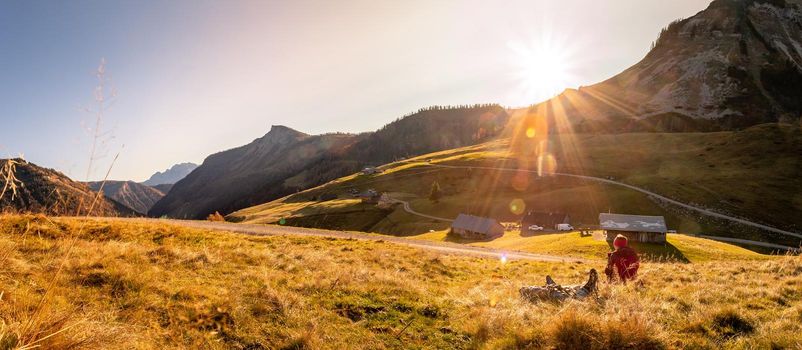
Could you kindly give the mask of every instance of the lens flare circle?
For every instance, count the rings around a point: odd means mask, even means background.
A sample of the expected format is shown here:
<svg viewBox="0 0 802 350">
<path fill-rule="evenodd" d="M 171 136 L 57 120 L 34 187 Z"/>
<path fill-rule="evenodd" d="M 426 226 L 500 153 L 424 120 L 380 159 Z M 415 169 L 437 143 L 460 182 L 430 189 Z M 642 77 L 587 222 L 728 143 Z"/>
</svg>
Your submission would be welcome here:
<svg viewBox="0 0 802 350">
<path fill-rule="evenodd" d="M 526 205 L 524 201 L 521 199 L 516 198 L 511 201 L 509 205 L 509 208 L 512 213 L 516 215 L 522 215 L 525 210 Z"/>
<path fill-rule="evenodd" d="M 536 132 L 535 128 L 532 127 L 528 127 L 526 131 L 526 136 L 529 138 L 533 138 L 536 136 Z"/>
</svg>

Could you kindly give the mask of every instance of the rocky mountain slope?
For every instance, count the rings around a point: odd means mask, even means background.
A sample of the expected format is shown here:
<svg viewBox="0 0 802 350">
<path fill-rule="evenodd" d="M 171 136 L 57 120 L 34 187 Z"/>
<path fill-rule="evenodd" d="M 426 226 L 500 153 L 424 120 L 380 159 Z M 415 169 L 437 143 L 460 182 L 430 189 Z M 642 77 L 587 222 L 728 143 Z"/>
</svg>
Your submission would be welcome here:
<svg viewBox="0 0 802 350">
<path fill-rule="evenodd" d="M 770 121 L 797 121 L 802 114 L 802 6 L 800 0 L 715 0 L 708 8 L 689 18 L 673 22 L 662 31 L 649 53 L 639 62 L 618 75 L 595 85 L 568 90 L 558 96 L 535 107 L 542 114 L 549 114 L 558 128 L 586 131 L 628 131 L 653 130 L 676 131 L 735 129 Z"/>
<path fill-rule="evenodd" d="M 701 215 L 697 212 L 674 206 L 628 188 L 558 176 L 539 176 L 531 154 L 517 151 L 509 139 L 502 138 L 487 143 L 422 155 L 382 166 L 385 172 L 373 175 L 349 176 L 266 203 L 237 211 L 226 216 L 231 221 L 264 224 L 275 224 L 403 235 L 418 235 L 448 228 L 450 223 L 410 214 L 401 204 L 390 208 L 364 203 L 349 194 L 354 190 L 361 192 L 370 188 L 409 203 L 411 209 L 419 213 L 451 220 L 461 213 L 490 217 L 506 222 L 518 222 L 527 210 L 568 213 L 575 228 L 585 224 L 598 225 L 598 214 L 606 212 L 665 216 L 668 227 L 682 233 L 699 233 L 748 239 L 795 246 L 801 245 L 800 239 L 768 232 Z M 554 145 L 549 162 L 558 173 L 579 174 L 617 181 L 636 186 L 684 203 L 793 232 L 802 232 L 802 180 L 797 174 L 802 173 L 802 129 L 796 125 L 769 123 L 740 130 L 705 133 L 552 134 L 545 142 Z M 429 194 L 434 181 L 440 185 L 441 195 L 437 202 L 430 201 Z"/>
<path fill-rule="evenodd" d="M 143 184 L 149 186 L 154 186 L 164 184 L 174 184 L 184 178 L 196 168 L 199 166 L 196 164 L 187 162 L 187 163 L 176 164 L 163 172 L 157 172 L 151 176 L 148 180 L 144 181 Z"/>
<path fill-rule="evenodd" d="M 17 163 L 14 175 L 19 182 L 16 195 L 12 195 L 11 191 L 6 191 L 0 200 L 0 211 L 43 213 L 50 215 L 87 215 L 87 211 L 97 194 L 85 184 L 74 181 L 58 171 L 41 167 L 21 159 L 13 159 Z M 101 195 L 90 214 L 94 216 L 128 216 L 136 214 L 131 210 L 123 205 Z M 7 177 L 0 179 L 0 187 L 5 186 Z M 7 159 L 0 159 L 0 164 L 6 164 Z"/>
<path fill-rule="evenodd" d="M 452 108 L 434 107 L 403 117 L 375 132 L 356 135 L 338 133 L 319 135 L 308 135 L 283 126 L 273 126 L 267 134 L 247 145 L 209 156 L 201 166 L 177 183 L 165 197 L 155 204 L 148 214 L 152 216 L 168 216 L 178 218 L 201 218 L 216 211 L 226 213 L 281 197 L 357 171 L 367 165 L 378 165 L 398 158 L 478 143 L 496 135 L 502 131 L 509 118 L 505 110 L 498 105 L 477 105 Z"/>
<path fill-rule="evenodd" d="M 141 214 L 145 215 L 155 203 L 164 196 L 163 192 L 153 187 L 131 181 L 106 181 L 102 190 L 106 196 L 132 209 Z M 94 191 L 99 191 L 101 186 L 102 182 L 90 182 L 86 184 Z"/>
<path fill-rule="evenodd" d="M 166 195 L 168 193 L 169 193 L 172 188 L 174 184 L 161 184 L 152 186 L 150 186 L 156 189 Z"/>
</svg>

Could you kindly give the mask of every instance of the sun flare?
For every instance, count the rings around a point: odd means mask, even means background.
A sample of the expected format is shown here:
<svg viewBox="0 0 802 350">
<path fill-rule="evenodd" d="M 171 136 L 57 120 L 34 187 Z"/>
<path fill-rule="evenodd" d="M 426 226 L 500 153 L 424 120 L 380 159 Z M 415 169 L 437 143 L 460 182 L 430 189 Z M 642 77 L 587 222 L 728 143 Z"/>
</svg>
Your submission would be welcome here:
<svg viewBox="0 0 802 350">
<path fill-rule="evenodd" d="M 566 80 L 566 70 L 565 65 L 559 54 L 555 52 L 539 52 L 531 58 L 523 73 L 527 84 L 548 93 L 554 92 L 555 93 L 564 88 Z"/>
<path fill-rule="evenodd" d="M 514 53 L 516 77 L 521 86 L 521 101 L 527 103 L 535 103 L 557 95 L 572 84 L 571 64 L 570 56 L 565 48 L 549 39 L 537 45 L 527 47 L 518 45 L 511 45 Z"/>
</svg>

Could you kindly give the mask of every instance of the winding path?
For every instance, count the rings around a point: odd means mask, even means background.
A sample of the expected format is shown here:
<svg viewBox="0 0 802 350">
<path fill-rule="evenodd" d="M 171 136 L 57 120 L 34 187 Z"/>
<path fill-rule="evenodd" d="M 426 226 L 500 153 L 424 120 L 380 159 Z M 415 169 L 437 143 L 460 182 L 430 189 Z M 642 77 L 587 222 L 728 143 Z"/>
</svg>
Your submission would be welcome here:
<svg viewBox="0 0 802 350">
<path fill-rule="evenodd" d="M 435 216 L 424 214 L 416 211 L 411 208 L 409 202 L 398 199 L 393 199 L 394 202 L 402 204 L 405 211 L 411 214 L 440 221 L 448 222 L 452 222 L 455 220 L 451 219 L 443 218 Z"/>
<path fill-rule="evenodd" d="M 171 224 L 193 228 L 225 231 L 260 236 L 294 236 L 327 237 L 343 239 L 352 239 L 388 242 L 441 253 L 448 254 L 498 259 L 503 257 L 508 260 L 521 260 L 555 262 L 585 262 L 589 260 L 568 257 L 489 248 L 446 242 L 421 240 L 401 237 L 348 231 L 339 231 L 286 226 L 203 221 L 197 220 L 186 220 L 143 218 L 125 218 L 95 217 L 94 220 L 111 221 L 129 221 Z"/>
<path fill-rule="evenodd" d="M 802 238 L 802 234 L 784 230 L 742 219 L 722 214 L 706 209 L 693 206 L 658 194 L 639 187 L 616 181 L 597 177 L 556 172 L 552 172 L 547 174 L 552 175 L 576 178 L 625 187 L 645 194 L 650 196 L 683 208 L 698 212 L 704 215 L 718 218 L 761 229 L 780 234 L 798 238 Z M 537 173 L 537 171 L 531 170 L 523 170 L 511 168 L 472 166 L 458 166 L 435 164 L 426 164 L 432 167 L 463 169 L 474 169 L 503 171 L 520 172 Z"/>
</svg>

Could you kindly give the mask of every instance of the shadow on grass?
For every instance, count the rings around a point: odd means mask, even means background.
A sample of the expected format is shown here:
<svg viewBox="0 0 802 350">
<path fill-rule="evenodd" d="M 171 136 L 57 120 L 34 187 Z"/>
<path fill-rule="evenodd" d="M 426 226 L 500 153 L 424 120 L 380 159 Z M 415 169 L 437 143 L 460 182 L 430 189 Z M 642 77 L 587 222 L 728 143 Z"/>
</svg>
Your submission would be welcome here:
<svg viewBox="0 0 802 350">
<path fill-rule="evenodd" d="M 471 243 L 484 242 L 489 242 L 494 240 L 503 236 L 485 238 L 483 239 L 471 239 L 460 236 L 449 231 L 446 236 L 445 239 L 446 242 L 465 244 Z"/>
<path fill-rule="evenodd" d="M 669 242 L 664 244 L 652 243 L 630 242 L 630 246 L 637 252 L 641 259 L 645 261 L 662 262 L 669 262 L 690 263 L 690 260 L 687 259 L 682 252 Z M 606 241 L 611 251 L 614 250 L 613 243 L 612 241 Z"/>
<path fill-rule="evenodd" d="M 539 231 L 521 230 L 521 234 L 520 232 L 521 237 L 527 237 L 544 236 L 560 234 L 565 234 L 566 232 L 565 231 L 561 231 L 549 230 Z"/>
<path fill-rule="evenodd" d="M 317 214 L 293 217 L 286 218 L 283 225 L 290 226 L 336 230 L 358 231 L 367 232 L 379 222 L 387 217 L 391 211 L 375 209 L 377 210 L 358 210 L 342 211 L 334 213 L 329 213 Z M 279 224 L 277 222 L 272 224 Z"/>
</svg>

